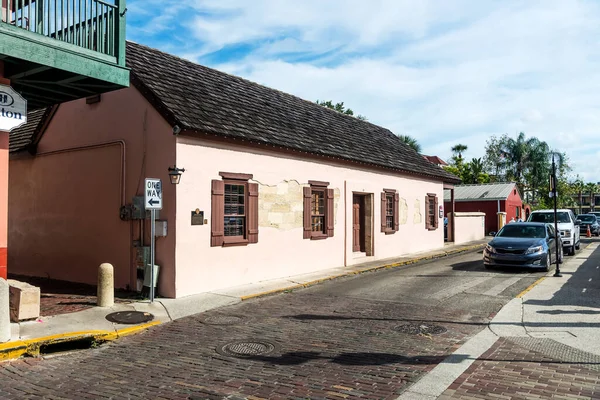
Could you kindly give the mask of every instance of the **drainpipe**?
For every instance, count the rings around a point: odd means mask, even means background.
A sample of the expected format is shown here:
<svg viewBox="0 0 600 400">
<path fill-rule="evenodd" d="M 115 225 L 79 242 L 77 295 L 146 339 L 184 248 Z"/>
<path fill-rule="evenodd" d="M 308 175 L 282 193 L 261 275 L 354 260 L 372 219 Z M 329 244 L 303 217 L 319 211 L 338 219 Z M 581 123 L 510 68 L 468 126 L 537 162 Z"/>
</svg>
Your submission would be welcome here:
<svg viewBox="0 0 600 400">
<path fill-rule="evenodd" d="M 89 145 L 80 146 L 69 148 L 45 152 L 35 154 L 38 156 L 44 156 L 60 154 L 67 153 L 84 150 L 88 150 L 107 147 L 116 145 L 120 145 L 121 151 L 121 169 L 120 188 L 121 206 L 124 206 L 126 202 L 125 180 L 126 170 L 126 145 L 124 140 L 116 140 L 112 141 Z"/>
<path fill-rule="evenodd" d="M 346 186 L 347 182 L 348 181 L 344 180 L 344 190 L 343 194 L 344 198 L 344 249 L 343 247 L 344 255 L 344 267 L 348 266 L 347 265 L 347 197 Z"/>
<path fill-rule="evenodd" d="M 38 156 L 44 156 L 60 154 L 86 150 L 90 150 L 118 145 L 120 146 L 121 154 L 121 168 L 120 187 L 121 207 L 125 206 L 126 202 L 126 145 L 124 140 L 114 140 L 116 141 L 111 141 L 88 145 L 74 147 L 35 154 Z M 130 287 L 134 290 L 136 289 L 137 277 L 136 272 L 133 267 L 133 250 L 130 245 L 129 255 L 130 283 Z M 131 243 L 133 232 L 132 233 L 133 226 L 133 221 L 130 221 L 130 241 Z"/>
</svg>

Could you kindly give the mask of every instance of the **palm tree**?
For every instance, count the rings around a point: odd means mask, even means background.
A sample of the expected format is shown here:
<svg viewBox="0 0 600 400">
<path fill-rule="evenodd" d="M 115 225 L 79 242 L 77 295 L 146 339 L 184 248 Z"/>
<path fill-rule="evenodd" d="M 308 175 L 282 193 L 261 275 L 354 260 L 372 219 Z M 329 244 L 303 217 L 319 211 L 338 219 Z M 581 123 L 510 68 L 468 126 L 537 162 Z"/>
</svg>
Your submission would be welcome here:
<svg viewBox="0 0 600 400">
<path fill-rule="evenodd" d="M 598 191 L 598 185 L 594 183 L 587 183 L 584 188 L 585 192 L 590 194 L 590 211 L 594 211 L 595 199 L 595 195 Z"/>
<path fill-rule="evenodd" d="M 579 178 L 572 183 L 572 187 L 576 192 L 578 196 L 579 210 L 579 214 L 582 214 L 583 192 L 585 188 L 585 185 L 583 181 Z"/>
<path fill-rule="evenodd" d="M 466 151 L 468 149 L 468 145 L 458 144 L 454 146 L 451 149 L 455 156 L 456 156 L 460 159 L 462 159 L 462 152 Z"/>
<path fill-rule="evenodd" d="M 421 146 L 416 139 L 408 135 L 398 135 L 399 138 L 406 144 L 412 148 L 418 153 L 422 152 L 421 151 Z"/>
<path fill-rule="evenodd" d="M 516 182 L 523 194 L 527 188 L 525 183 L 530 181 L 533 192 L 533 201 L 535 201 L 535 193 L 539 187 L 543 186 L 547 180 L 548 175 L 550 168 L 549 156 L 550 150 L 546 142 L 541 141 L 535 137 L 526 139 L 524 132 L 520 132 L 516 140 L 508 137 L 500 146 L 500 150 L 504 156 L 503 159 L 503 167 L 506 171 L 506 178 Z"/>
<path fill-rule="evenodd" d="M 484 172 L 484 166 L 481 158 L 473 158 L 471 162 L 469 163 L 469 167 L 471 178 L 472 183 L 476 184 L 481 182 L 479 182 L 480 175 Z"/>
</svg>

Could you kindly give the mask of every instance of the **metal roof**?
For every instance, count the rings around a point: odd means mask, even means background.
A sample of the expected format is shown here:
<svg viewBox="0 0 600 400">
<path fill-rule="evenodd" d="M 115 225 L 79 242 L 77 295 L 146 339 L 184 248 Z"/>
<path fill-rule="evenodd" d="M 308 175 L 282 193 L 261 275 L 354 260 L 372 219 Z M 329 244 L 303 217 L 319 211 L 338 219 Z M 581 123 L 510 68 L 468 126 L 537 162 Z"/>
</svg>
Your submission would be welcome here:
<svg viewBox="0 0 600 400">
<path fill-rule="evenodd" d="M 454 186 L 454 196 L 455 202 L 476 201 L 491 201 L 504 200 L 508 198 L 512 191 L 516 189 L 518 193 L 515 182 L 509 182 L 507 183 L 472 184 L 470 185 L 458 185 Z M 444 192 L 444 201 L 450 201 L 450 191 L 446 190 Z"/>
</svg>

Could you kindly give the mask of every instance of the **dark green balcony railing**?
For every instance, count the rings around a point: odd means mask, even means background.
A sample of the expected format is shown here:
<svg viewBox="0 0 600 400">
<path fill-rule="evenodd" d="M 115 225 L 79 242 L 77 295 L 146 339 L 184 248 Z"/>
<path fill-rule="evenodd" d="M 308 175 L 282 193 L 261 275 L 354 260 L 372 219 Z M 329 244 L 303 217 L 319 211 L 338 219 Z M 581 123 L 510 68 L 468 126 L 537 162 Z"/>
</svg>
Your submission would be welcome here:
<svg viewBox="0 0 600 400">
<path fill-rule="evenodd" d="M 0 21 L 34 33 L 107 55 L 117 57 L 117 63 L 124 65 L 124 57 L 125 1 L 112 0 L 3 0 Z"/>
</svg>

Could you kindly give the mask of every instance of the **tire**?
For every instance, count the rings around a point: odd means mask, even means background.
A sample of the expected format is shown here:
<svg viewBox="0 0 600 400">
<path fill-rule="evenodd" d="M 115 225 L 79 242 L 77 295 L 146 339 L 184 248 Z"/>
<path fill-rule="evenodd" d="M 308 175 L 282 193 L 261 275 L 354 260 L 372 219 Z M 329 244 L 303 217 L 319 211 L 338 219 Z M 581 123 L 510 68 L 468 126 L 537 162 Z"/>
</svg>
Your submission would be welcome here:
<svg viewBox="0 0 600 400">
<path fill-rule="evenodd" d="M 580 241 L 579 241 L 575 244 L 574 248 L 577 250 L 581 249 L 580 248 Z M 575 251 L 573 251 L 573 256 L 575 253 Z"/>
<path fill-rule="evenodd" d="M 544 272 L 548 272 L 550 269 L 552 263 L 551 254 L 549 253 L 546 258 L 546 261 L 544 266 L 543 269 Z"/>
<path fill-rule="evenodd" d="M 575 245 L 573 245 L 569 247 L 569 251 L 568 253 L 570 256 L 574 256 L 576 251 Z"/>
</svg>

